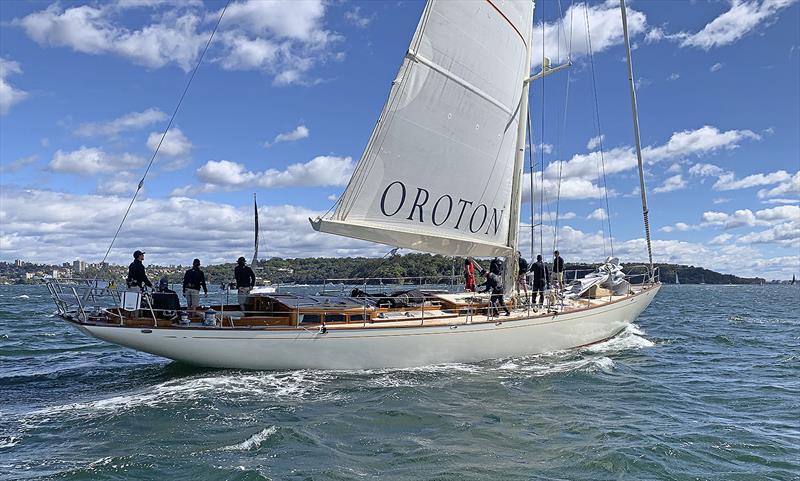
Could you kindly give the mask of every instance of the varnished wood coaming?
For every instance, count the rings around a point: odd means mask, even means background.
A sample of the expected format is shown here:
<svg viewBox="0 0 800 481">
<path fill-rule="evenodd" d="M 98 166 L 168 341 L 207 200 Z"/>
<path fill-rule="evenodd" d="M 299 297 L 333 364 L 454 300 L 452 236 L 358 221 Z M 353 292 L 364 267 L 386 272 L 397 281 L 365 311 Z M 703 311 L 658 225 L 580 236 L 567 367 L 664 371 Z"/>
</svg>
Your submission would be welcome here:
<svg viewBox="0 0 800 481">
<path fill-rule="evenodd" d="M 621 296 L 614 296 L 609 300 L 578 300 L 579 305 L 587 301 L 586 307 L 571 307 L 556 313 L 545 311 L 530 314 L 526 311 L 514 313 L 510 316 L 488 317 L 482 313 L 469 315 L 465 312 L 456 312 L 442 311 L 442 315 L 420 316 L 407 319 L 382 319 L 375 317 L 370 320 L 345 322 L 325 322 L 327 330 L 347 330 L 402 329 L 466 324 L 503 323 L 524 320 L 550 320 L 542 323 L 560 322 L 559 316 L 584 312 L 591 311 L 597 308 L 617 304 L 645 294 L 659 284 L 643 287 L 637 292 Z M 193 325 L 185 326 L 176 324 L 168 320 L 159 319 L 158 326 L 154 326 L 152 317 L 142 317 L 134 319 L 126 319 L 125 324 L 118 323 L 118 315 L 110 316 L 110 322 L 90 321 L 84 324 L 88 324 L 126 328 L 175 329 L 188 330 L 258 330 L 262 331 L 296 329 L 318 329 L 322 324 L 307 323 L 297 326 L 291 317 L 271 316 L 249 316 L 233 319 L 233 326 L 229 325 L 232 320 L 226 317 L 222 327 Z M 420 308 L 406 309 L 382 309 L 373 312 L 420 312 Z M 337 313 L 345 311 L 318 309 L 317 311 L 328 313 Z M 435 306 L 426 306 L 426 312 L 440 309 Z M 348 309 L 360 314 L 364 309 Z M 302 309 L 301 313 L 311 313 L 311 310 Z M 237 312 L 234 308 L 224 312 Z M 70 322 L 80 323 L 68 318 Z M 203 311 L 195 311 L 199 314 Z"/>
</svg>

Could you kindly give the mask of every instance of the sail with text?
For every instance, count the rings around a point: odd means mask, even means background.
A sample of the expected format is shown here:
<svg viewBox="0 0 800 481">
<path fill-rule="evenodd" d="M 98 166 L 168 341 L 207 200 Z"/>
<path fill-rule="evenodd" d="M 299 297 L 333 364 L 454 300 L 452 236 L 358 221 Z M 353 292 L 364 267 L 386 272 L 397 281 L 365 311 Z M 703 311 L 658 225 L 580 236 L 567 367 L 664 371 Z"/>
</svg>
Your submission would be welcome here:
<svg viewBox="0 0 800 481">
<path fill-rule="evenodd" d="M 378 122 L 349 184 L 331 214 L 311 221 L 315 230 L 411 249 L 448 255 L 490 256 L 510 254 L 509 230 L 512 207 L 512 179 L 524 80 L 529 74 L 528 44 L 532 26 L 533 2 L 529 0 L 513 1 L 490 0 L 463 2 L 430 0 L 427 4 Z"/>
</svg>

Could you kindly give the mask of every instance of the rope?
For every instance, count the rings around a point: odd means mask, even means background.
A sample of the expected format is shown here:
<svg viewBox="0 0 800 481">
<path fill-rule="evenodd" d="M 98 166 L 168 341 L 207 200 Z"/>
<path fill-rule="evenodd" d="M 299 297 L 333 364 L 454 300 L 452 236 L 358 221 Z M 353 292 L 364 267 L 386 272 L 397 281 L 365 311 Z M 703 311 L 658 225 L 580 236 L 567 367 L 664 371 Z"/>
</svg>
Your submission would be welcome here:
<svg viewBox="0 0 800 481">
<path fill-rule="evenodd" d="M 188 81 L 167 125 L 142 177 L 119 225 L 101 262 L 103 266 L 131 210 L 134 203 L 144 184 L 146 178 L 153 164 L 161 146 L 174 120 L 181 105 L 209 47 L 231 0 L 227 0 L 226 4 L 219 17 L 200 57 Z"/>
<path fill-rule="evenodd" d="M 587 3 L 584 3 L 584 10 L 587 33 L 587 39 L 591 69 L 594 100 L 594 109 L 596 128 L 597 126 L 600 161 L 602 169 L 602 173 L 606 210 L 606 215 L 608 227 L 609 239 L 611 256 L 614 256 L 613 240 L 610 207 L 608 196 L 608 191 L 604 161 L 604 153 L 602 131 L 600 120 L 600 113 L 594 62 L 589 23 L 588 8 Z M 603 236 L 604 256 L 605 254 L 605 224 L 601 219 L 601 227 L 603 231 Z"/>
</svg>

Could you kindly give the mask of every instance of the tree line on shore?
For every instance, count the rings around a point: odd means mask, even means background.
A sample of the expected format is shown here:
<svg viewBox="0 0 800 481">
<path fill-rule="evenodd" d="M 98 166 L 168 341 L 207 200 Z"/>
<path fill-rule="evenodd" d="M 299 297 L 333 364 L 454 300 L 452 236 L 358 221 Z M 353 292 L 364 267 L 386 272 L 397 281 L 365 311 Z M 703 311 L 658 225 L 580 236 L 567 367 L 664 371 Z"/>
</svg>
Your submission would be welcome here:
<svg viewBox="0 0 800 481">
<path fill-rule="evenodd" d="M 381 258 L 346 257 L 334 258 L 327 257 L 309 258 L 273 258 L 257 261 L 253 268 L 259 278 L 274 283 L 290 283 L 319 284 L 326 281 L 339 282 L 343 279 L 373 279 L 367 283 L 392 283 L 393 279 L 412 278 L 409 282 L 418 283 L 420 278 L 428 282 L 449 282 L 450 277 L 456 278 L 453 282 L 458 283 L 463 274 L 464 258 L 418 253 L 411 253 Z M 700 267 L 672 264 L 658 264 L 661 282 L 667 284 L 675 283 L 677 273 L 681 284 L 760 284 L 765 280 L 757 277 L 749 278 L 720 273 Z M 233 281 L 234 263 L 202 266 L 209 283 L 221 284 Z M 171 282 L 180 282 L 184 271 L 190 267 L 181 266 L 169 267 L 150 265 L 147 272 L 154 283 L 162 276 L 167 275 Z M 600 264 L 568 263 L 564 266 L 567 271 L 578 270 L 578 277 L 582 277 Z M 100 277 L 124 278 L 127 273 L 127 266 L 114 266 L 107 267 Z M 629 274 L 646 272 L 643 264 L 624 264 Z M 11 269 L 18 270 L 13 264 L 0 262 L 0 275 L 9 276 Z M 99 273 L 96 268 L 88 268 L 79 277 L 93 277 Z M 487 269 L 489 261 L 478 260 Z M 566 272 L 570 277 L 573 272 Z"/>
</svg>

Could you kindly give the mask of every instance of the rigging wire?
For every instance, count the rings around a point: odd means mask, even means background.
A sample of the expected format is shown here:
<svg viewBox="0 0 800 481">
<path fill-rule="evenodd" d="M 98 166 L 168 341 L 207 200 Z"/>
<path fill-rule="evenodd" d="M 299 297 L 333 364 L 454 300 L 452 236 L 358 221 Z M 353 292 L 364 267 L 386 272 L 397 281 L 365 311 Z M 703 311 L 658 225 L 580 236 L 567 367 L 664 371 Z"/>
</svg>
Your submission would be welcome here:
<svg viewBox="0 0 800 481">
<path fill-rule="evenodd" d="M 610 207 L 608 195 L 608 189 L 605 170 L 603 140 L 600 118 L 600 113 L 593 53 L 590 31 L 588 9 L 586 1 L 584 4 L 584 10 L 586 25 L 588 50 L 590 62 L 594 100 L 594 109 L 595 119 L 598 135 L 599 158 L 602 169 L 602 173 L 604 193 L 606 208 L 606 218 L 608 226 L 608 233 L 611 255 L 613 258 L 614 252 Z M 605 254 L 605 224 L 601 218 L 601 224 L 603 232 L 603 236 L 604 256 Z"/>
<path fill-rule="evenodd" d="M 540 137 L 541 141 L 540 152 L 540 166 L 541 170 L 540 181 L 540 227 L 539 231 L 540 235 L 540 252 L 543 252 L 544 209 L 544 156 L 545 122 L 545 78 L 544 74 L 541 79 L 542 90 L 541 97 L 542 106 L 541 115 L 541 133 Z M 545 37 L 546 25 L 544 11 L 544 3 L 542 9 L 542 71 L 544 71 L 546 57 L 545 46 Z"/>
<path fill-rule="evenodd" d="M 104 265 L 117 238 L 131 210 L 134 203 L 144 184 L 146 178 L 155 160 L 161 146 L 175 118 L 180 107 L 197 72 L 218 28 L 231 0 L 227 1 L 215 25 L 192 73 L 185 87 L 165 129 L 158 144 L 155 149 L 133 196 L 102 260 L 100 265 Z"/>
</svg>

